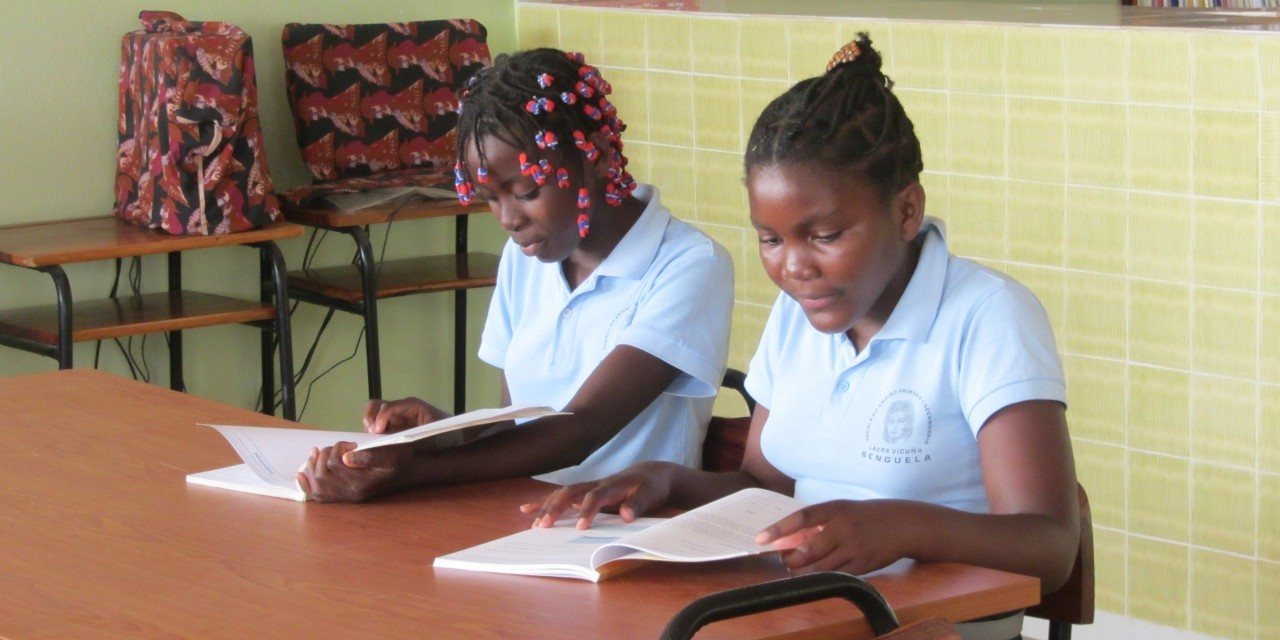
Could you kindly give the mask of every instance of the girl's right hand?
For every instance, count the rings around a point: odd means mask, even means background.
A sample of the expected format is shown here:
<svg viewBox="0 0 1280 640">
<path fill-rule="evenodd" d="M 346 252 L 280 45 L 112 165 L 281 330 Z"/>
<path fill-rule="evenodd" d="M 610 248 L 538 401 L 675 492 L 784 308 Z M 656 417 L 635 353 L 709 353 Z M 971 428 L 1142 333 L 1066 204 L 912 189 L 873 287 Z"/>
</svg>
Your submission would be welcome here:
<svg viewBox="0 0 1280 640">
<path fill-rule="evenodd" d="M 549 494 L 541 503 L 528 503 L 520 506 L 521 512 L 535 515 L 532 527 L 551 527 L 564 511 L 574 508 L 580 513 L 575 526 L 579 529 L 588 528 L 596 514 L 607 508 L 615 508 L 624 521 L 628 522 L 667 503 L 671 486 L 671 477 L 664 463 L 642 462 L 616 474 L 599 480 L 563 486 Z"/>
<path fill-rule="evenodd" d="M 365 406 L 363 418 L 363 427 L 366 432 L 376 434 L 393 433 L 450 417 L 449 414 L 420 399 L 412 397 L 394 401 L 370 400 Z"/>
</svg>

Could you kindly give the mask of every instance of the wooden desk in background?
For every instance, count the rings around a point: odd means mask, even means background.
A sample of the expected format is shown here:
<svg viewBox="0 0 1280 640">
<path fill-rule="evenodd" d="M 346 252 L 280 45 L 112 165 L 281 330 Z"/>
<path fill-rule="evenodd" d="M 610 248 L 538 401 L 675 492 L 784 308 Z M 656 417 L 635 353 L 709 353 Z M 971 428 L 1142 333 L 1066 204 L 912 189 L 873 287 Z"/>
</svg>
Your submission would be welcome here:
<svg viewBox="0 0 1280 640">
<path fill-rule="evenodd" d="M 185 474 L 238 462 L 237 456 L 215 431 L 196 426 L 196 421 L 288 427 L 283 420 L 92 370 L 62 371 L 0 378 L 0 550 L 0 636 L 17 640 L 31 637 L 349 638 L 654 638 L 677 610 L 700 595 L 786 575 L 776 557 L 682 566 L 656 563 L 601 583 L 432 569 L 435 557 L 519 530 L 529 524 L 515 505 L 543 495 L 548 485 L 525 479 L 417 491 L 362 505 L 298 503 L 184 484 Z M 871 578 L 905 623 L 934 615 L 963 620 L 1029 606 L 1038 600 L 1038 582 L 1032 578 L 964 565 L 923 564 Z M 808 629 L 791 637 L 815 637 L 859 626 L 845 602 L 825 602 L 789 611 L 707 626 L 698 638 L 757 637 Z"/>
<path fill-rule="evenodd" d="M 0 263 L 41 271 L 52 277 L 57 294 L 57 305 L 0 310 L 0 344 L 52 357 L 62 370 L 72 367 L 72 343 L 160 332 L 168 333 L 171 389 L 184 390 L 181 335 L 184 329 L 235 323 L 253 324 L 261 329 L 263 405 L 269 413 L 275 393 L 272 364 L 278 341 L 282 412 L 288 419 L 295 416 L 290 324 L 284 258 L 274 241 L 301 236 L 302 227 L 282 222 L 243 232 L 210 236 L 174 235 L 129 224 L 114 216 L 94 217 L 0 227 Z M 70 283 L 62 267 L 67 264 L 159 254 L 168 255 L 168 291 L 134 296 L 130 291 L 117 297 L 73 303 Z M 184 251 L 242 245 L 256 247 L 260 253 L 260 300 L 254 301 L 182 289 L 181 255 Z"/>
<path fill-rule="evenodd" d="M 363 320 L 369 398 L 382 398 L 379 327 L 377 310 L 378 300 L 415 294 L 454 291 L 454 412 L 465 411 L 467 290 L 495 285 L 499 256 L 468 250 L 468 215 L 489 211 L 483 201 L 464 207 L 455 198 L 395 201 L 355 211 L 314 208 L 301 209 L 290 206 L 286 197 L 285 216 L 289 221 L 319 229 L 348 234 L 355 243 L 357 259 L 352 264 L 318 268 L 306 268 L 289 273 L 289 295 L 293 298 L 361 316 Z M 435 218 L 453 218 L 455 250 L 452 254 L 423 256 L 383 261 L 375 258 L 368 231 L 370 225 Z"/>
</svg>

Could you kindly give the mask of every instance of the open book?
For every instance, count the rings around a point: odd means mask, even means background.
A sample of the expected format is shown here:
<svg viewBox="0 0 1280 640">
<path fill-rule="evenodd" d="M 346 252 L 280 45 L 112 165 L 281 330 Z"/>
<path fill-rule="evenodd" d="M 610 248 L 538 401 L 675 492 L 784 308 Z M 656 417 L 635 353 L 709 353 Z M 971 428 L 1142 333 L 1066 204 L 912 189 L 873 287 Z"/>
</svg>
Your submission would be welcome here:
<svg viewBox="0 0 1280 640">
<path fill-rule="evenodd" d="M 804 506 L 799 500 L 770 491 L 752 488 L 743 490 L 669 519 L 640 517 L 628 524 L 617 515 L 599 514 L 587 530 L 575 529 L 573 520 L 562 520 L 552 527 L 531 529 L 437 558 L 434 567 L 500 573 L 585 579 L 594 582 L 634 567 L 641 561 L 704 562 L 775 552 L 773 545 L 759 545 L 753 540 L 756 534 L 769 525 Z"/>
<path fill-rule="evenodd" d="M 244 460 L 242 464 L 187 475 L 188 483 L 303 501 L 307 497 L 297 483 L 296 474 L 309 456 L 311 448 L 328 447 L 340 441 L 355 442 L 359 450 L 428 440 L 421 445 L 439 449 L 462 444 L 493 433 L 493 423 L 529 419 L 558 413 L 549 407 L 535 406 L 511 406 L 503 408 L 476 410 L 388 435 L 379 435 L 356 432 L 220 425 L 204 425 L 220 432 Z"/>
</svg>

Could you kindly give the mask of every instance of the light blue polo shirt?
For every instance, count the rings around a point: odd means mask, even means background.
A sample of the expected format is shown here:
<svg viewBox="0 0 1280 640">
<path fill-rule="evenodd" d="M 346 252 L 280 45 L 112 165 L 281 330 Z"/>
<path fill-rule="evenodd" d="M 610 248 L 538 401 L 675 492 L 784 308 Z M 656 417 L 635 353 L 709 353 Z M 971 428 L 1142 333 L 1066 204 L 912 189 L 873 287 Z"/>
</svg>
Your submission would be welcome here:
<svg viewBox="0 0 1280 640">
<path fill-rule="evenodd" d="M 559 263 L 545 263 L 523 255 L 513 241 L 505 245 L 479 351 L 479 358 L 504 370 L 512 402 L 564 407 L 614 346 L 630 344 L 677 368 L 681 373 L 668 389 L 618 434 L 579 465 L 540 476 L 543 480 L 564 484 L 595 479 L 620 471 L 641 460 L 663 460 L 698 467 L 705 430 L 726 364 L 733 297 L 733 266 L 726 250 L 693 226 L 672 218 L 653 186 L 641 185 L 633 194 L 648 206 L 608 257 L 574 290 L 570 290 Z"/>
<path fill-rule="evenodd" d="M 924 241 L 916 271 L 887 322 L 859 354 L 846 334 L 823 334 L 812 327 L 796 301 L 784 294 L 776 300 L 745 382 L 750 394 L 771 411 L 760 438 L 765 459 L 796 481 L 796 497 L 810 504 L 838 499 L 890 498 L 916 500 L 979 513 L 988 512 L 976 436 L 989 417 L 1005 406 L 1032 399 L 1065 402 L 1064 378 L 1047 314 L 1032 292 L 1004 274 L 947 253 L 943 223 L 927 217 L 923 231 Z"/>
</svg>

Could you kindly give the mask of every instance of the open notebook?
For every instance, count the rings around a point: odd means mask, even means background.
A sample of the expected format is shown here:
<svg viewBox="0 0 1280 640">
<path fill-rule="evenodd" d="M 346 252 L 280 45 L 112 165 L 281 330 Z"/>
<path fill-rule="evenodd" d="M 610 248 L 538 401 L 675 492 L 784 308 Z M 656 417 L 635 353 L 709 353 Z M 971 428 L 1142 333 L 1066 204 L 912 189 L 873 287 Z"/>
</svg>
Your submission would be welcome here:
<svg viewBox="0 0 1280 640">
<path fill-rule="evenodd" d="M 245 463 L 188 475 L 187 483 L 302 501 L 306 501 L 306 495 L 297 483 L 296 474 L 305 463 L 313 447 L 320 448 L 330 446 L 340 441 L 355 442 L 360 450 L 418 442 L 422 446 L 445 448 L 465 443 L 494 433 L 494 423 L 530 419 L 559 413 L 546 406 L 510 406 L 503 408 L 476 410 L 389 435 L 379 435 L 356 432 L 222 425 L 200 425 L 216 429 L 232 446 Z"/>
<path fill-rule="evenodd" d="M 753 488 L 740 491 L 672 518 L 639 518 L 628 524 L 617 515 L 599 514 L 588 530 L 575 529 L 573 519 L 561 520 L 554 527 L 529 529 L 486 543 L 436 558 L 433 567 L 485 572 L 584 579 L 594 582 L 632 568 L 644 561 L 694 563 L 720 560 L 772 552 L 778 549 L 772 545 L 758 545 L 753 537 L 764 528 L 805 505 L 799 500 L 767 490 Z"/>
</svg>

